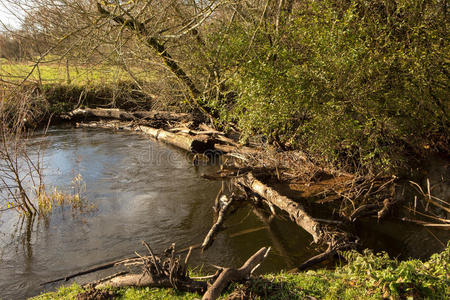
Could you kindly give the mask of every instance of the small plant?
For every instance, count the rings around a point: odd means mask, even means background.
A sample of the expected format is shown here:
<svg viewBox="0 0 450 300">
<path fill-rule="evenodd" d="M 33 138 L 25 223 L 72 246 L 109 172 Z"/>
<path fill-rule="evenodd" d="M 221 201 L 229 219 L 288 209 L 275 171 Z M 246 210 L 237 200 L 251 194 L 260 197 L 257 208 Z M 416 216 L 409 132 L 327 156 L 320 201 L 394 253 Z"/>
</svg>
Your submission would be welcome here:
<svg viewBox="0 0 450 300">
<path fill-rule="evenodd" d="M 368 287 L 373 293 L 386 298 L 390 297 L 395 299 L 404 297 L 437 298 L 443 299 L 448 297 L 450 292 L 450 279 L 448 271 L 450 266 L 450 242 L 442 253 L 433 254 L 429 261 L 425 262 L 415 259 L 400 262 L 391 258 L 384 252 L 378 254 L 374 254 L 367 249 L 362 255 L 354 251 L 344 253 L 344 257 L 348 260 L 348 264 L 338 270 L 338 272 L 357 284 Z"/>
<path fill-rule="evenodd" d="M 51 191 L 46 191 L 45 187 L 41 186 L 34 191 L 38 203 L 39 213 L 47 217 L 56 207 L 71 207 L 72 210 L 77 210 L 81 212 L 94 210 L 94 205 L 88 203 L 83 195 L 86 190 L 86 186 L 80 173 L 73 178 L 72 182 L 72 193 L 67 193 L 62 191 L 56 187 L 52 187 Z"/>
</svg>

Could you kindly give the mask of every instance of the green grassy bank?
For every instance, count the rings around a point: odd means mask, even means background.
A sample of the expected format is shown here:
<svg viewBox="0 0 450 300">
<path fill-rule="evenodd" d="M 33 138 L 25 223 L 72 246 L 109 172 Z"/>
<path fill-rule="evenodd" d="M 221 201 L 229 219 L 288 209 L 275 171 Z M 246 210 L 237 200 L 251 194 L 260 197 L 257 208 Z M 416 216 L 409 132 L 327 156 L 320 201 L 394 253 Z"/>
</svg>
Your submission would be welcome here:
<svg viewBox="0 0 450 300">
<path fill-rule="evenodd" d="M 374 254 L 368 251 L 361 254 L 354 252 L 346 252 L 344 256 L 348 263 L 333 270 L 320 270 L 291 274 L 287 273 L 269 274 L 252 279 L 243 284 L 232 284 L 221 298 L 226 299 L 249 299 L 380 299 L 450 299 L 450 243 L 442 253 L 434 254 L 426 263 L 419 260 L 398 261 L 388 257 L 386 253 Z M 202 296 L 190 293 L 184 293 L 171 289 L 143 288 L 129 288 L 116 291 L 112 290 L 108 292 L 118 299 L 195 299 Z M 74 299 L 85 290 L 75 283 L 73 286 L 59 288 L 57 292 L 44 294 L 33 299 Z"/>
<path fill-rule="evenodd" d="M 34 62 L 26 61 L 9 61 L 0 57 L 0 78 L 5 81 L 19 83 L 28 76 L 29 81 L 38 82 L 43 85 L 52 84 L 71 84 L 80 87 L 104 85 L 113 85 L 123 81 L 129 81 L 133 80 L 130 73 L 138 80 L 147 80 L 152 77 L 152 74 L 141 69 L 133 67 L 127 72 L 122 68 L 115 66 L 100 64 L 85 65 L 72 63 L 68 66 L 64 63 L 58 62 L 57 59 L 50 56 L 49 60 L 56 60 L 56 62 L 49 62 L 43 61 L 36 67 Z"/>
</svg>

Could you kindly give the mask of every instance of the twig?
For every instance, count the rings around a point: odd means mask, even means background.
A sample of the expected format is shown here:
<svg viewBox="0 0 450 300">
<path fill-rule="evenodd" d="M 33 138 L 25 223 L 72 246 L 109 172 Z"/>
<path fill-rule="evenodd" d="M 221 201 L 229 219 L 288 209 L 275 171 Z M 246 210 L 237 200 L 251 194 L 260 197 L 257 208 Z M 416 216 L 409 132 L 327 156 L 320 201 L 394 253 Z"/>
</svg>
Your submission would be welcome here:
<svg viewBox="0 0 450 300">
<path fill-rule="evenodd" d="M 67 281 L 75 277 L 76 277 L 87 274 L 106 269 L 111 268 L 124 261 L 137 258 L 138 257 L 130 257 L 132 258 L 123 259 L 114 261 L 107 263 L 82 271 L 63 277 L 42 283 L 39 285 L 41 286 L 60 281 L 65 280 L 63 281 Z"/>
<path fill-rule="evenodd" d="M 148 244 L 148 243 L 143 240 L 142 241 L 143 245 L 145 246 L 150 254 L 154 265 L 159 276 L 161 273 L 161 271 L 154 255 L 153 252 Z"/>
</svg>

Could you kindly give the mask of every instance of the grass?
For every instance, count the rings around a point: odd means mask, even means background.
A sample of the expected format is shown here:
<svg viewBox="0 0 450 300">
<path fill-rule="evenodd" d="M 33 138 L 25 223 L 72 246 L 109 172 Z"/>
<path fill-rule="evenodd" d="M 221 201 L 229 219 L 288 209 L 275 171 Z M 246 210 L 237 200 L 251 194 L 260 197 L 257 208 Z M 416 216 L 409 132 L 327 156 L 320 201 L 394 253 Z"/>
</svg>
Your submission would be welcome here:
<svg viewBox="0 0 450 300">
<path fill-rule="evenodd" d="M 243 284 L 232 284 L 221 299 L 233 298 L 266 299 L 307 299 L 311 297 L 319 299 L 380 299 L 384 298 L 397 299 L 450 299 L 450 243 L 442 253 L 434 254 L 428 261 L 410 260 L 400 262 L 394 259 L 389 258 L 386 253 L 374 254 L 369 251 L 363 253 L 349 252 L 343 254 L 349 263 L 334 270 L 320 270 L 294 274 L 284 273 L 264 275 L 253 279 Z M 202 297 L 196 294 L 179 292 L 172 289 L 144 288 L 127 288 L 116 291 L 116 299 L 194 299 Z M 79 285 L 59 288 L 57 292 L 44 294 L 35 298 L 35 300 L 52 299 L 75 299 L 77 294 L 84 291 Z"/>
<path fill-rule="evenodd" d="M 132 81 L 133 79 L 128 72 L 119 67 L 115 66 L 101 64 L 92 66 L 78 65 L 69 65 L 69 73 L 70 83 L 76 86 L 84 86 L 116 83 L 122 81 Z M 37 82 L 41 81 L 44 84 L 64 84 L 69 82 L 67 77 L 66 64 L 50 63 L 44 63 L 39 64 L 39 69 L 35 68 L 29 78 L 31 80 Z M 11 62 L 4 59 L 0 59 L 0 79 L 11 82 L 21 82 L 33 69 L 34 62 Z M 134 67 L 130 70 L 138 80 L 148 80 L 152 75 L 139 68 Z"/>
<path fill-rule="evenodd" d="M 45 63 L 40 64 L 39 71 L 33 68 L 33 62 L 12 62 L 0 58 L 0 100 L 6 100 L 11 103 L 12 108 L 17 103 L 17 99 L 25 95 L 30 96 L 33 119 L 34 125 L 47 124 L 48 118 L 53 115 L 57 116 L 72 110 L 78 105 L 89 106 L 115 107 L 125 109 L 150 109 L 152 104 L 151 97 L 144 93 L 134 79 L 139 80 L 139 84 L 147 85 L 155 76 L 154 71 L 141 68 L 133 68 L 131 72 L 135 78 L 122 69 L 116 66 L 101 64 L 90 66 L 69 66 L 71 82 L 67 81 L 65 64 Z M 17 88 L 9 83 L 20 83 L 31 73 L 26 83 Z"/>
<path fill-rule="evenodd" d="M 192 293 L 187 293 L 179 292 L 173 289 L 168 289 L 150 288 L 132 288 L 122 289 L 116 292 L 116 298 L 119 299 L 136 300 L 153 299 L 157 300 L 162 299 L 182 299 L 189 300 L 198 299 L 199 295 Z M 36 300 L 66 299 L 76 299 L 78 294 L 84 292 L 83 288 L 76 284 L 72 284 L 74 285 L 59 288 L 57 292 L 44 294 L 34 298 Z"/>
</svg>

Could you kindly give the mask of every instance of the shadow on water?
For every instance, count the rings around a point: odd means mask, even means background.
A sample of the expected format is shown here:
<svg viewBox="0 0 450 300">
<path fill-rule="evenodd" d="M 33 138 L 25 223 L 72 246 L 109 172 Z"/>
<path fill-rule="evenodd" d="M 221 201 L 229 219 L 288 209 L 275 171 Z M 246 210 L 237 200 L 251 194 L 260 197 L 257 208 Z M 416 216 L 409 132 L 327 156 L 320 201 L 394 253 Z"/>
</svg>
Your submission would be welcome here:
<svg viewBox="0 0 450 300">
<path fill-rule="evenodd" d="M 86 197 L 95 205 L 96 209 L 79 214 L 72 213 L 71 209 L 57 209 L 46 219 L 18 219 L 14 212 L 0 213 L 0 299 L 15 299 L 33 296 L 45 291 L 55 289 L 59 283 L 42 287 L 40 283 L 83 270 L 89 267 L 132 255 L 135 250 L 140 250 L 140 240 L 146 240 L 158 254 L 174 242 L 181 249 L 200 244 L 213 222 L 213 204 L 222 184 L 201 178 L 200 174 L 215 172 L 217 165 L 193 165 L 191 156 L 186 153 L 144 137 L 123 132 L 87 129 L 55 129 L 50 130 L 48 137 L 36 136 L 33 141 L 36 145 L 45 146 L 45 180 L 70 193 L 72 177 L 81 174 L 86 184 Z M 272 272 L 291 269 L 315 254 L 311 236 L 282 215 L 272 216 L 265 211 L 243 202 L 237 210 L 226 219 L 224 231 L 218 234 L 212 247 L 203 253 L 195 251 L 191 259 L 192 263 L 204 269 L 211 265 L 238 266 L 262 246 L 271 246 L 273 251 L 261 267 L 260 272 Z M 398 253 L 407 238 L 413 243 L 422 238 L 415 227 L 404 232 L 404 225 L 387 225 L 385 229 L 378 227 L 370 232 L 365 240 L 375 249 L 385 249 L 387 245 L 399 245 Z M 99 273 L 76 278 L 77 282 L 82 283 L 96 279 L 105 274 Z M 433 245 L 423 245 L 427 250 L 421 253 L 433 252 L 440 248 Z M 370 223 L 361 228 L 373 228 Z M 399 234 L 405 235 L 399 242 Z"/>
</svg>

